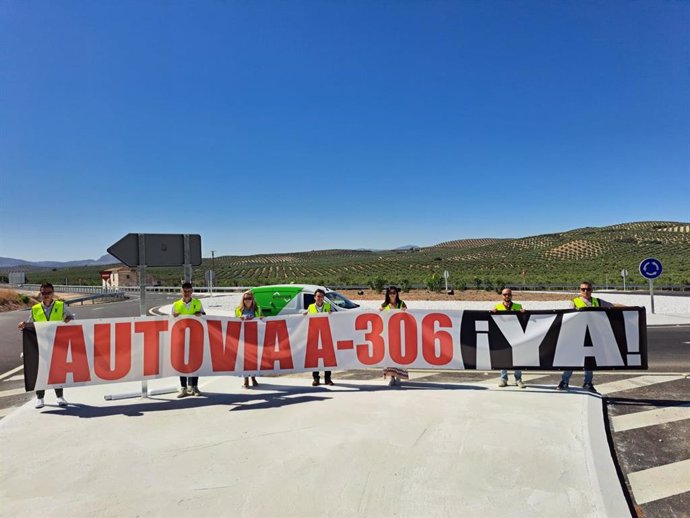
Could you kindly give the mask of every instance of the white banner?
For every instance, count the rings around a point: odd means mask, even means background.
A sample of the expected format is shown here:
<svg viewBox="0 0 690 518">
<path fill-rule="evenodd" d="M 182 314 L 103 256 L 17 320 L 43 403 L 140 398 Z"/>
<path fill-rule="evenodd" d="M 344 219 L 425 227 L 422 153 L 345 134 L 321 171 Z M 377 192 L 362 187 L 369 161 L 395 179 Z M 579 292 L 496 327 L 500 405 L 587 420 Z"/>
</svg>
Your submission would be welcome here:
<svg viewBox="0 0 690 518">
<path fill-rule="evenodd" d="M 599 368 L 647 369 L 645 312 L 641 308 L 578 310 L 564 310 L 523 312 L 453 311 L 352 311 L 321 315 L 276 317 L 244 321 L 234 318 L 212 317 L 127 318 L 77 321 L 70 323 L 36 323 L 39 358 L 35 389 L 144 380 L 171 376 L 254 375 L 394 366 L 423 369 L 483 369 L 522 368 L 536 370 Z"/>
</svg>

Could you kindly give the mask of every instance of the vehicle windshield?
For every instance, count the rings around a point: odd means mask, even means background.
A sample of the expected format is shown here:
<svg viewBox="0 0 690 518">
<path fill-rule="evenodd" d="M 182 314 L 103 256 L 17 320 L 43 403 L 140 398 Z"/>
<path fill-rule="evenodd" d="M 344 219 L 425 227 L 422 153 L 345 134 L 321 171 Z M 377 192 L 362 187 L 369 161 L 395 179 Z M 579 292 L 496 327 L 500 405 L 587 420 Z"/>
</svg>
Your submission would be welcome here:
<svg viewBox="0 0 690 518">
<path fill-rule="evenodd" d="M 327 291 L 326 296 L 333 304 L 342 309 L 354 309 L 359 307 L 359 305 L 353 302 L 345 296 L 335 291 Z"/>
</svg>

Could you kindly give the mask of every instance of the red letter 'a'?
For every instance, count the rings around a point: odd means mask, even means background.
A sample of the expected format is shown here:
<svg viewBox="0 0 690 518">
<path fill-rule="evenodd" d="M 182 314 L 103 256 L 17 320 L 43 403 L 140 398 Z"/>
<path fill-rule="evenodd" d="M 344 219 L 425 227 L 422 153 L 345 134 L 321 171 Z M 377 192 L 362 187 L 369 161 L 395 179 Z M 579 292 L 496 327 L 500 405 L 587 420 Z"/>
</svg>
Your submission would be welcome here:
<svg viewBox="0 0 690 518">
<path fill-rule="evenodd" d="M 320 358 L 322 358 L 324 367 L 337 367 L 337 363 L 335 355 L 332 335 L 331 331 L 329 318 L 325 317 L 315 317 L 309 318 L 308 325 L 308 330 L 305 359 L 305 368 L 318 368 Z M 319 348 L 321 342 L 323 347 Z"/>
<path fill-rule="evenodd" d="M 143 376 L 159 374 L 160 338 L 159 333 L 167 331 L 168 325 L 168 320 L 156 320 L 152 321 L 147 321 L 135 322 L 135 332 L 139 333 L 143 333 L 144 345 L 144 355 Z"/>
<path fill-rule="evenodd" d="M 283 320 L 271 320 L 266 322 L 264 341 L 262 349 L 261 370 L 273 370 L 275 362 L 279 362 L 279 369 L 289 369 L 293 368 L 293 362 L 291 354 L 291 349 L 286 322 Z"/>
<path fill-rule="evenodd" d="M 223 341 L 222 330 L 222 322 L 219 320 L 207 320 L 212 369 L 215 372 L 223 372 L 234 371 L 239 343 L 239 338 L 242 322 L 240 321 L 228 321 L 225 339 Z"/>
<path fill-rule="evenodd" d="M 56 329 L 48 378 L 48 384 L 65 384 L 68 372 L 72 373 L 74 383 L 91 381 L 85 342 L 83 333 L 83 329 L 81 325 L 74 325 L 72 326 L 58 326 Z M 72 361 L 67 361 L 70 356 Z"/>
<path fill-rule="evenodd" d="M 125 377 L 129 372 L 131 368 L 131 343 L 132 339 L 130 322 L 120 322 L 115 324 L 115 338 L 114 355 L 111 345 L 111 324 L 94 324 L 94 370 L 97 377 L 103 380 L 113 381 Z"/>
<path fill-rule="evenodd" d="M 203 324 L 197 319 L 193 318 L 185 318 L 175 322 L 171 330 L 170 344 L 171 366 L 180 373 L 187 374 L 197 371 L 201 366 L 203 362 L 204 328 Z M 187 330 L 189 330 L 189 351 L 188 362 L 185 362 L 185 355 Z"/>
<path fill-rule="evenodd" d="M 250 371 L 254 371 L 258 369 L 258 330 L 256 321 L 243 321 L 244 326 L 243 328 L 244 350 L 244 370 Z"/>
</svg>

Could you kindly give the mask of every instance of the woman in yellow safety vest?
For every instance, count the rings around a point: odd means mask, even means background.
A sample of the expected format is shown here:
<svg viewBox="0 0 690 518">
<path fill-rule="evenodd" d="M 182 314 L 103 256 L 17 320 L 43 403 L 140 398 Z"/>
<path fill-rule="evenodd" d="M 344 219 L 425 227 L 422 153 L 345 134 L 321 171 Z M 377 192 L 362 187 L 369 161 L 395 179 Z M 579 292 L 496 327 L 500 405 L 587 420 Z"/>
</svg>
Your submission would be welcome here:
<svg viewBox="0 0 690 518">
<path fill-rule="evenodd" d="M 242 301 L 240 305 L 235 308 L 235 316 L 244 320 L 250 320 L 256 318 L 261 318 L 262 316 L 261 308 L 257 304 L 252 291 L 248 290 L 242 294 Z M 250 388 L 249 381 L 249 377 L 244 377 L 244 381 L 243 388 L 248 389 Z M 259 385 L 255 377 L 251 375 L 252 386 L 257 386 Z"/>
<path fill-rule="evenodd" d="M 407 311 L 406 303 L 399 298 L 399 289 L 395 286 L 389 286 L 386 290 L 385 298 L 379 309 L 380 311 L 393 310 Z M 402 379 L 409 380 L 409 374 L 407 370 L 396 367 L 386 367 L 383 371 L 383 375 L 384 379 L 390 375 L 389 386 L 399 385 Z"/>
</svg>

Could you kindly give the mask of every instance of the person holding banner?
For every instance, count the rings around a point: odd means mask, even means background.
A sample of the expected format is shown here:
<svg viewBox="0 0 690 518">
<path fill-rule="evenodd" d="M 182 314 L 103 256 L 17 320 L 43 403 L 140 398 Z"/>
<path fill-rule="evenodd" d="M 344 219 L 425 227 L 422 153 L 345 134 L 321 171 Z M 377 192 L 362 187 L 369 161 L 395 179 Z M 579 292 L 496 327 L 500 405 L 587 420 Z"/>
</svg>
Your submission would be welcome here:
<svg viewBox="0 0 690 518">
<path fill-rule="evenodd" d="M 389 286 L 386 290 L 385 298 L 378 311 L 397 310 L 406 311 L 407 309 L 406 303 L 399 298 L 399 289 L 395 286 Z M 384 381 L 387 376 L 390 376 L 389 386 L 399 385 L 402 379 L 409 380 L 409 374 L 407 370 L 395 367 L 386 367 L 383 371 Z"/>
<path fill-rule="evenodd" d="M 197 316 L 206 315 L 200 300 L 192 297 L 193 289 L 191 282 L 184 282 L 181 287 L 182 293 L 182 298 L 173 304 L 173 316 L 177 317 L 181 315 L 193 315 Z M 201 396 L 198 386 L 198 377 L 190 377 L 180 376 L 181 389 L 176 398 L 183 398 L 189 395 Z"/>
<path fill-rule="evenodd" d="M 242 302 L 235 310 L 235 316 L 244 320 L 250 320 L 256 318 L 262 318 L 261 308 L 257 304 L 253 294 L 251 290 L 248 290 L 242 294 Z M 249 383 L 249 377 L 244 377 L 244 381 L 243 388 L 248 389 L 250 388 Z M 255 377 L 251 375 L 252 386 L 257 386 L 259 385 Z"/>
<path fill-rule="evenodd" d="M 595 307 L 601 307 L 605 308 L 616 307 L 627 307 L 621 304 L 616 304 L 605 301 L 602 299 L 592 297 L 592 283 L 588 281 L 584 281 L 580 283 L 580 295 L 571 300 L 570 309 L 575 309 L 579 310 L 584 308 Z M 593 383 L 593 370 L 584 370 L 584 378 L 583 389 L 592 393 L 597 393 Z M 569 390 L 569 383 L 573 370 L 563 371 L 561 380 L 557 387 L 558 390 Z"/>
<path fill-rule="evenodd" d="M 504 311 L 517 311 L 524 312 L 522 305 L 512 301 L 512 291 L 509 287 L 502 290 L 502 301 L 495 305 L 491 312 Z M 508 384 L 508 370 L 506 369 L 501 370 L 498 386 L 501 387 L 506 387 Z M 522 380 L 522 371 L 517 368 L 514 372 L 516 382 L 516 386 L 523 389 L 527 387 Z"/>
<path fill-rule="evenodd" d="M 332 313 L 333 311 L 330 303 L 325 302 L 325 292 L 322 288 L 317 288 L 314 293 L 315 302 L 309 305 L 305 314 Z M 319 371 L 315 371 L 312 373 L 313 379 L 312 386 L 320 386 L 320 375 Z M 331 378 L 332 371 L 324 371 L 325 377 L 324 383 L 330 386 L 334 385 Z"/>
<path fill-rule="evenodd" d="M 29 324 L 36 322 L 58 321 L 67 323 L 74 320 L 75 316 L 62 301 L 54 299 L 54 288 L 51 283 L 45 282 L 40 286 L 41 303 L 35 304 L 31 309 L 31 313 L 28 319 L 18 324 L 18 329 L 22 330 Z M 56 388 L 55 392 L 57 399 L 58 406 L 65 408 L 68 404 L 64 397 L 64 392 L 62 388 Z M 45 390 L 37 390 L 35 408 L 39 409 L 44 407 Z"/>
</svg>

